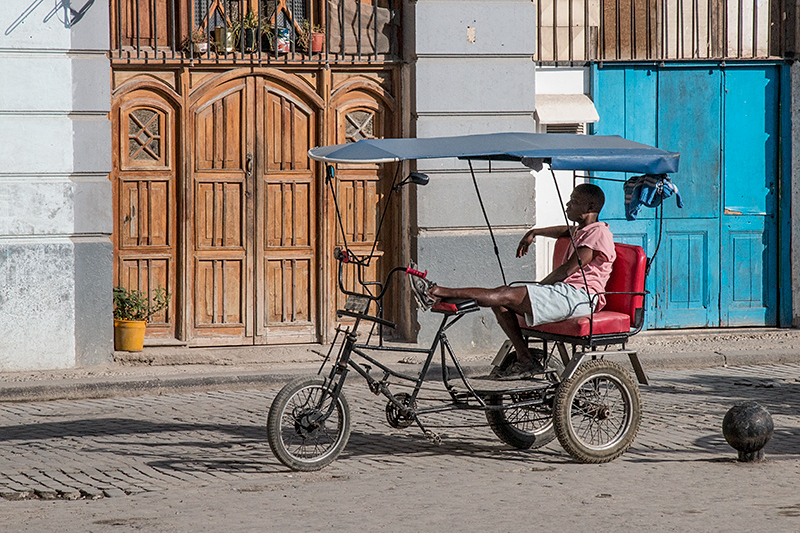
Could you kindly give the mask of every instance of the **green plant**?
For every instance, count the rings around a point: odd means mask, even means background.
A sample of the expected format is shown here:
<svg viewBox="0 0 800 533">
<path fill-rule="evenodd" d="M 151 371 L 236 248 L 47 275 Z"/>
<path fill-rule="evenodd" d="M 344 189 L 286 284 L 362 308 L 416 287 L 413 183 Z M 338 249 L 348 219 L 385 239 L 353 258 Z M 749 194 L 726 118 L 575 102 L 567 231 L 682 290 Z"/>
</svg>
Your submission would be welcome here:
<svg viewBox="0 0 800 533">
<path fill-rule="evenodd" d="M 323 28 L 319 25 L 310 26 L 308 19 L 305 19 L 302 23 L 298 31 L 297 32 L 296 45 L 299 50 L 307 52 L 310 50 L 311 36 L 312 33 L 322 33 L 324 32 Z"/>
<path fill-rule="evenodd" d="M 163 287 L 156 288 L 153 292 L 152 300 L 151 302 L 146 293 L 133 289 L 129 290 L 121 286 L 113 287 L 114 318 L 120 320 L 126 320 L 149 321 L 152 316 L 167 307 L 171 296 Z"/>
<path fill-rule="evenodd" d="M 257 31 L 260 24 L 261 32 L 261 38 L 267 42 L 271 41 L 273 35 L 267 18 L 263 17 L 259 18 L 253 11 L 248 11 L 241 20 L 236 19 L 232 24 L 230 31 L 232 35 L 232 41 L 237 49 L 243 44 L 242 41 L 243 30 L 250 30 Z M 253 40 L 249 47 L 245 44 L 245 51 L 251 51 L 258 48 L 256 42 L 259 37 L 254 35 Z"/>
</svg>

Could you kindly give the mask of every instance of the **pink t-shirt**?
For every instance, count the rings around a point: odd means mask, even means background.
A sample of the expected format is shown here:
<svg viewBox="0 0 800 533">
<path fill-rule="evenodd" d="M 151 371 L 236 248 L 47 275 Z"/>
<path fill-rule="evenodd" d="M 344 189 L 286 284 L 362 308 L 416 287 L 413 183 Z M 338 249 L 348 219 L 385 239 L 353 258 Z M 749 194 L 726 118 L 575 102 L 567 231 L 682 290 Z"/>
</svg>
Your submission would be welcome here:
<svg viewBox="0 0 800 533">
<path fill-rule="evenodd" d="M 589 293 L 598 293 L 604 291 L 612 270 L 612 266 L 616 256 L 612 233 L 606 223 L 598 221 L 575 231 L 574 238 L 576 247 L 588 247 L 598 252 L 590 263 L 583 266 L 586 282 L 584 284 L 584 278 L 579 269 L 562 281 L 578 289 L 585 289 L 588 284 Z M 595 311 L 602 309 L 605 304 L 605 296 L 599 295 Z M 566 251 L 561 264 L 565 263 L 573 253 L 573 249 L 570 245 Z"/>
</svg>

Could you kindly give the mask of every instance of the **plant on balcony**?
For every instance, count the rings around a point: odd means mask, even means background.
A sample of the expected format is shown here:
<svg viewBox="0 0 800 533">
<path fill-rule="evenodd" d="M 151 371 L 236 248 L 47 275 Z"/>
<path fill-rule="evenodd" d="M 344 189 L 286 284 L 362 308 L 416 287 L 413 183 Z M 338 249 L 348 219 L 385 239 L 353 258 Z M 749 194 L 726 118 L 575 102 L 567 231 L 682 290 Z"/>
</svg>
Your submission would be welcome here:
<svg viewBox="0 0 800 533">
<path fill-rule="evenodd" d="M 184 41 L 182 47 L 187 54 L 191 51 L 195 54 L 202 54 L 207 52 L 209 44 L 213 44 L 214 39 L 201 29 L 197 28 L 191 32 L 191 33 Z"/>
<path fill-rule="evenodd" d="M 311 26 L 306 18 L 303 22 L 297 34 L 296 45 L 300 51 L 313 54 L 322 52 L 324 48 L 325 37 L 324 30 L 320 25 Z"/>
<path fill-rule="evenodd" d="M 259 18 L 257 14 L 250 10 L 241 20 L 234 21 L 231 28 L 232 41 L 238 51 L 243 46 L 245 52 L 254 52 L 258 50 L 258 40 L 260 37 L 262 44 L 262 49 L 268 49 L 269 44 L 264 47 L 264 43 L 272 43 L 272 32 L 266 17 Z M 260 36 L 258 34 L 260 27 Z"/>
</svg>

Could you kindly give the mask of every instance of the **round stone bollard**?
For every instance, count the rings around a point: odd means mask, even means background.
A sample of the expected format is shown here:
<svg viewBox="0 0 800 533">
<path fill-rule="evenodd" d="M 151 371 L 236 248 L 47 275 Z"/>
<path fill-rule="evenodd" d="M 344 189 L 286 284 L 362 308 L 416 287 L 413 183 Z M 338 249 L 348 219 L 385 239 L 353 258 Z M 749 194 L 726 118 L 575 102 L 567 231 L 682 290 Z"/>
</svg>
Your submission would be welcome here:
<svg viewBox="0 0 800 533">
<path fill-rule="evenodd" d="M 723 434 L 728 444 L 738 451 L 738 460 L 742 462 L 759 462 L 764 460 L 763 448 L 773 435 L 774 427 L 772 418 L 769 412 L 755 401 L 747 401 L 735 405 L 725 415 L 722 425 Z"/>
</svg>

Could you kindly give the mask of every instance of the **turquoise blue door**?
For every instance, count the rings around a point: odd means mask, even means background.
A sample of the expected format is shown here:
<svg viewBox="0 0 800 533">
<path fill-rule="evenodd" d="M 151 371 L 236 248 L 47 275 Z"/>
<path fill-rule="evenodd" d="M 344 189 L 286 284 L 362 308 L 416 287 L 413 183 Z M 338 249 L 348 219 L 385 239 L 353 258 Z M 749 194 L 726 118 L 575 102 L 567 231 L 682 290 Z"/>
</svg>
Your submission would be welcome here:
<svg viewBox="0 0 800 533">
<path fill-rule="evenodd" d="M 773 65 L 726 67 L 703 65 L 685 65 L 658 67 L 619 65 L 593 69 L 593 94 L 600 118 L 593 131 L 597 134 L 614 134 L 681 153 L 680 171 L 672 178 L 684 197 L 684 209 L 678 209 L 673 199 L 666 200 L 660 247 L 648 278 L 649 301 L 646 326 L 652 328 L 776 325 L 778 313 L 778 235 L 776 191 L 779 178 L 779 140 L 780 66 Z M 644 208 L 635 222 L 625 221 L 620 183 L 597 182 L 606 190 L 609 200 L 603 214 L 620 242 L 642 244 L 650 257 L 658 244 L 659 224 L 654 210 Z"/>
</svg>

